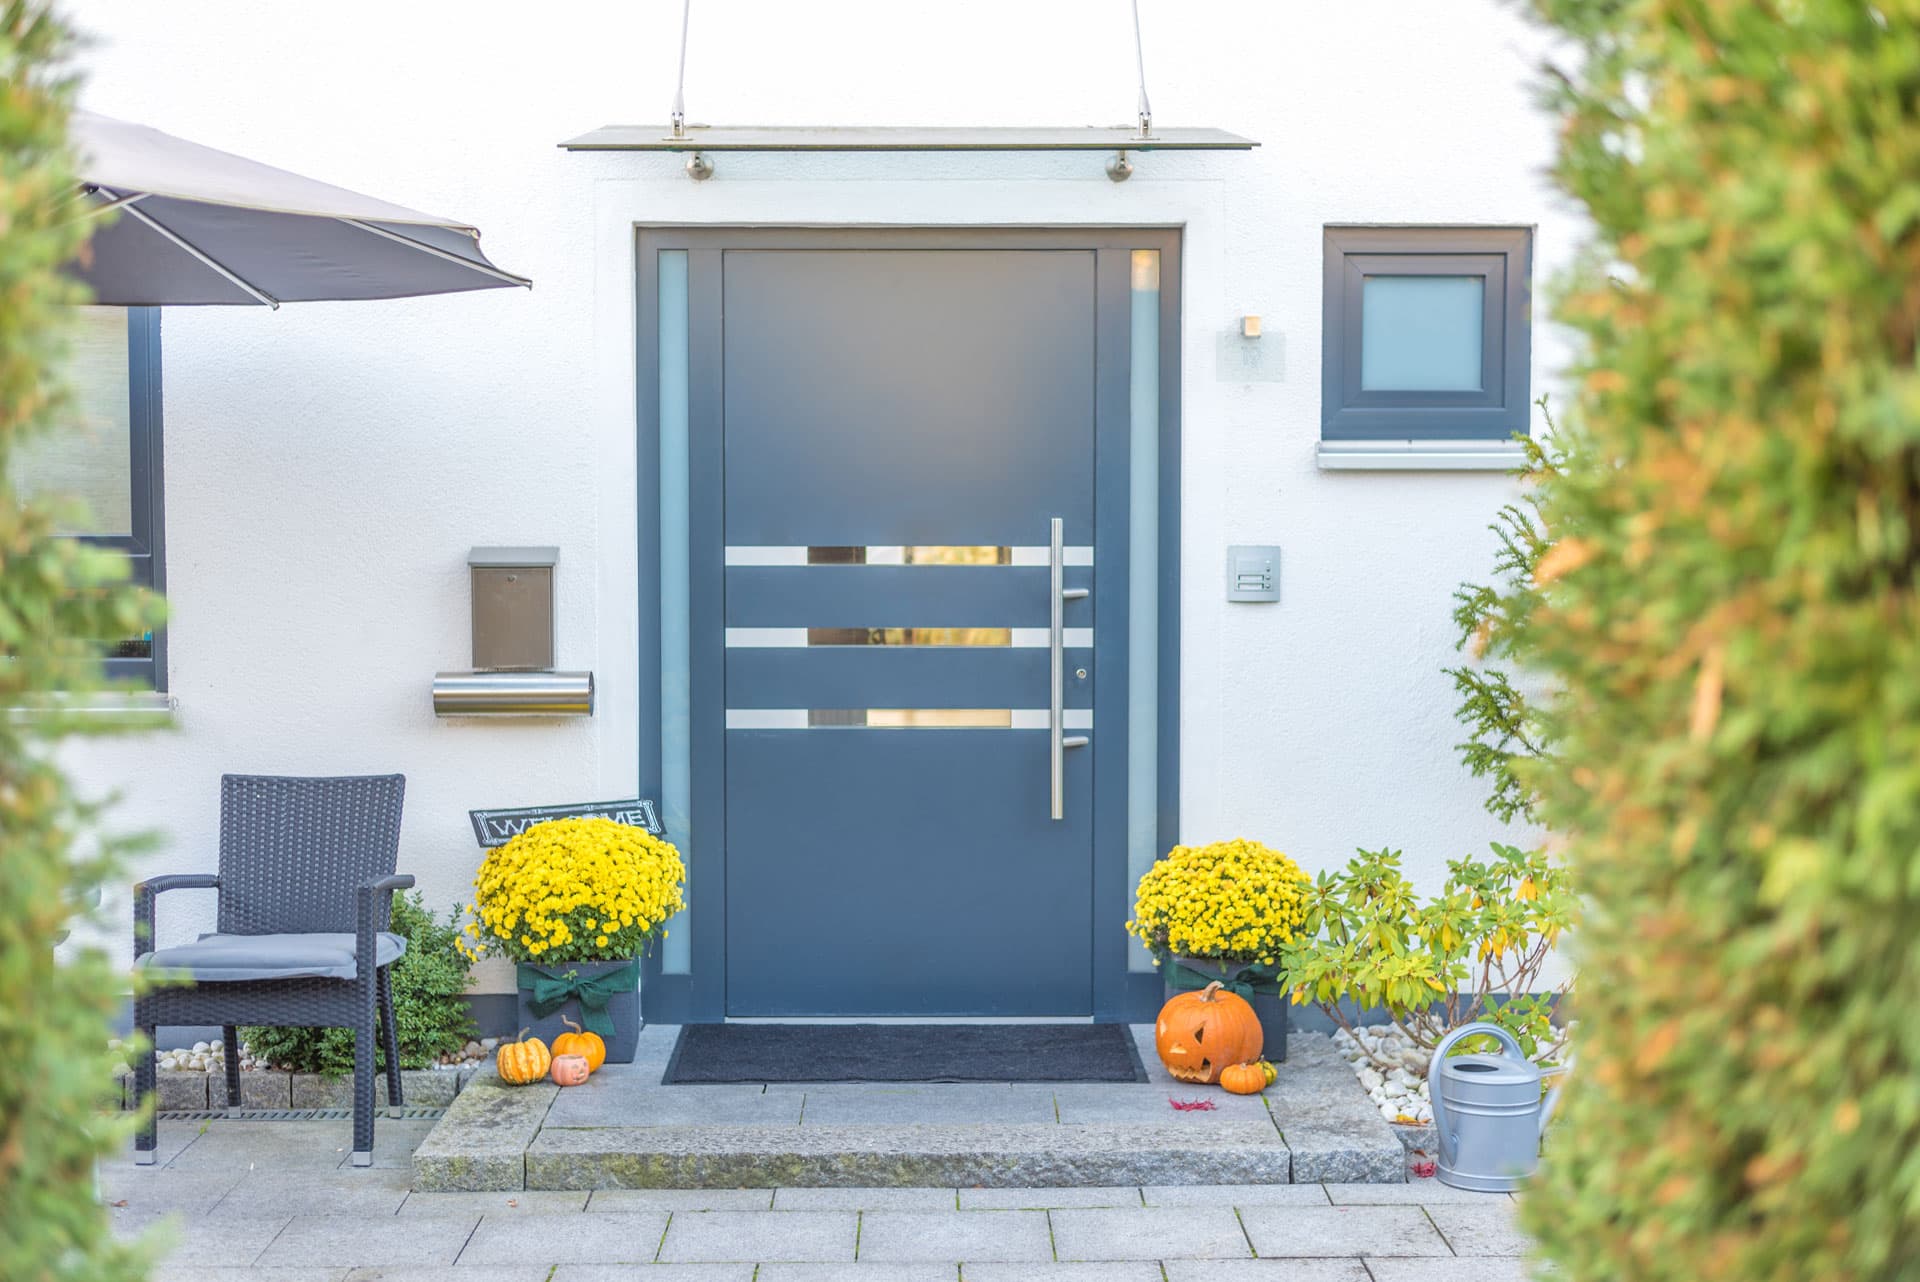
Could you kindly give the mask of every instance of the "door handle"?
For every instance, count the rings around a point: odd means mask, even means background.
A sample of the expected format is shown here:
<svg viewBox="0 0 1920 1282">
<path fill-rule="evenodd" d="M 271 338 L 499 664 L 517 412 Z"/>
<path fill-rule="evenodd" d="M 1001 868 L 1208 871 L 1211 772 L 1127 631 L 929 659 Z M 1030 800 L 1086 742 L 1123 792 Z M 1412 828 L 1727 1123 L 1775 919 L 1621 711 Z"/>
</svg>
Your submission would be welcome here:
<svg viewBox="0 0 1920 1282">
<path fill-rule="evenodd" d="M 1082 588 L 1069 589 L 1064 586 L 1064 519 L 1056 516 L 1050 520 L 1049 564 L 1050 568 L 1050 627 L 1049 632 L 1050 678 L 1049 729 L 1050 818 L 1061 821 L 1065 816 L 1064 789 L 1064 753 L 1066 749 L 1087 746 L 1088 736 L 1064 736 L 1064 607 L 1066 601 L 1087 598 L 1090 590 Z"/>
</svg>

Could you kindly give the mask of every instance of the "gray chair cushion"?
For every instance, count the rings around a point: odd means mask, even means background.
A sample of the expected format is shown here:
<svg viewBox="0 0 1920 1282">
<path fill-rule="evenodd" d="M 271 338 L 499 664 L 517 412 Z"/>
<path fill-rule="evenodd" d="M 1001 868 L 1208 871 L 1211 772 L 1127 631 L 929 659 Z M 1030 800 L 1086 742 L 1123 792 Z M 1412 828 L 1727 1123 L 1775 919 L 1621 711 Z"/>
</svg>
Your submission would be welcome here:
<svg viewBox="0 0 1920 1282">
<path fill-rule="evenodd" d="M 239 935 L 214 933 L 202 935 L 195 943 L 153 951 L 138 958 L 138 967 L 187 972 L 198 982 L 244 981 L 303 978 L 350 979 L 356 977 L 356 938 L 352 932 Z M 385 967 L 405 952 L 406 940 L 395 933 L 383 932 L 376 936 L 376 964 Z"/>
</svg>

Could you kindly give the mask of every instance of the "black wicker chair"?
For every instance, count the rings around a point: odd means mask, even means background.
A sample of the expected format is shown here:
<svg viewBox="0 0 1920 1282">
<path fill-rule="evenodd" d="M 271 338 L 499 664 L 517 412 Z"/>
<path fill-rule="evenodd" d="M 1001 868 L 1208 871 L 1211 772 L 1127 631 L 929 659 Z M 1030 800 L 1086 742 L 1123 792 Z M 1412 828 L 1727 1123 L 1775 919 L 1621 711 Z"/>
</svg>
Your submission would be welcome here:
<svg viewBox="0 0 1920 1282">
<path fill-rule="evenodd" d="M 142 1103 L 154 1093 L 156 1026 L 223 1025 L 228 1109 L 240 1106 L 238 1024 L 355 1029 L 353 1165 L 371 1166 L 374 1133 L 376 1017 L 384 1029 L 389 1107 L 397 1111 L 403 1101 L 389 972 L 406 941 L 388 932 L 393 892 L 413 886 L 411 875 L 395 875 L 405 782 L 402 775 L 314 778 L 226 775 L 222 779 L 218 873 L 153 877 L 135 886 L 135 965 L 191 979 L 154 988 L 136 997 L 134 1023 L 151 1048 L 135 1064 L 135 1090 Z M 217 932 L 181 947 L 153 951 L 154 897 L 166 890 L 210 887 L 218 890 Z M 155 1159 L 156 1125 L 149 1112 L 136 1135 L 135 1162 L 150 1165 Z"/>
</svg>

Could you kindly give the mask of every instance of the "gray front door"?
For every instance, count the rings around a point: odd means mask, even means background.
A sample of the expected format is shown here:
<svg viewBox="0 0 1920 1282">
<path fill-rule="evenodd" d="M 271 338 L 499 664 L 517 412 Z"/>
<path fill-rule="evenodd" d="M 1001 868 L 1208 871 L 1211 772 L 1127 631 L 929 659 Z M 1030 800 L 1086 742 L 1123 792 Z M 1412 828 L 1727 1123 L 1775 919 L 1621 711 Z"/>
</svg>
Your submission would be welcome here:
<svg viewBox="0 0 1920 1282">
<path fill-rule="evenodd" d="M 694 519 L 693 566 L 718 564 L 720 583 L 704 620 L 695 584 L 693 718 L 698 749 L 693 768 L 720 813 L 694 817 L 694 935 L 723 932 L 725 1016 L 1083 1016 L 1096 1013 L 1099 959 L 1117 957 L 1124 905 L 1097 906 L 1101 838 L 1124 866 L 1127 528 L 1125 292 L 1125 253 L 1071 237 L 711 232 L 723 247 L 694 259 L 692 286 L 700 370 L 709 369 L 712 394 L 695 407 L 694 504 L 706 450 L 719 514 Z M 714 680 L 699 680 L 702 635 L 724 652 Z M 725 908 L 699 916 L 703 893 Z"/>
</svg>

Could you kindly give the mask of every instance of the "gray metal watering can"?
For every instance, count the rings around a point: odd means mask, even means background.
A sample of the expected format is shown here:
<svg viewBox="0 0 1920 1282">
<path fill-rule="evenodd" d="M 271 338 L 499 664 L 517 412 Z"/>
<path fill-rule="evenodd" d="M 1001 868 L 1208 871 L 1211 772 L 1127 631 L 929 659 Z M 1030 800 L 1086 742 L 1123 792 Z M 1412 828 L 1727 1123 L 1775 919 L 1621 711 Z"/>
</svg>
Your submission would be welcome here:
<svg viewBox="0 0 1920 1282">
<path fill-rule="evenodd" d="M 1489 1023 L 1473 1023 L 1454 1030 L 1437 1045 L 1429 1070 L 1429 1092 L 1434 1124 L 1439 1138 L 1438 1179 L 1456 1188 L 1492 1192 L 1511 1192 L 1536 1170 L 1541 1139 L 1557 1104 L 1561 1088 L 1558 1084 L 1542 1099 L 1542 1071 L 1526 1059 L 1516 1040 L 1507 1030 Z M 1448 1052 L 1459 1040 L 1479 1033 L 1500 1039 L 1510 1055 L 1472 1054 L 1448 1059 Z"/>
</svg>

